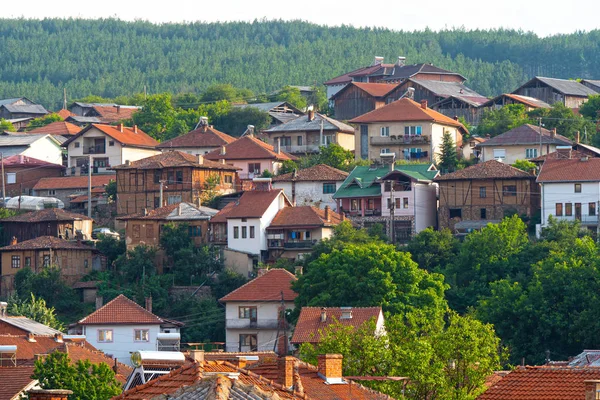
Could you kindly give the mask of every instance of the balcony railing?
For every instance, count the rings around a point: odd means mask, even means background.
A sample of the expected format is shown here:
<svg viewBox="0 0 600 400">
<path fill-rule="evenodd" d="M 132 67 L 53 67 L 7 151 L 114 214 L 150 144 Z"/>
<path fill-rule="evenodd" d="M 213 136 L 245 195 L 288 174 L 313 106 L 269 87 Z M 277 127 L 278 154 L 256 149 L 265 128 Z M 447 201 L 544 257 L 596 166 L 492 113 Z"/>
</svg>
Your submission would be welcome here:
<svg viewBox="0 0 600 400">
<path fill-rule="evenodd" d="M 277 329 L 278 325 L 278 320 L 276 319 L 226 319 L 226 328 L 229 329 Z"/>
<path fill-rule="evenodd" d="M 352 210 L 354 211 L 343 210 L 346 216 L 351 217 L 358 217 L 362 216 L 362 211 L 360 210 Z M 365 216 L 381 216 L 381 210 L 365 210 L 364 215 Z"/>
<path fill-rule="evenodd" d="M 67 176 L 75 176 L 86 175 L 88 172 L 88 168 L 85 164 L 84 166 L 67 168 L 66 172 Z M 93 167 L 92 168 L 92 174 L 106 174 L 113 173 L 115 172 L 109 170 L 108 167 L 99 167 L 95 166 Z"/>
<path fill-rule="evenodd" d="M 280 148 L 283 151 L 290 153 L 297 153 L 318 152 L 319 150 L 319 146 L 317 145 L 281 145 Z"/>
<path fill-rule="evenodd" d="M 103 154 L 107 151 L 104 145 L 96 145 L 94 146 L 84 146 L 83 150 L 83 154 Z"/>
<path fill-rule="evenodd" d="M 584 225 L 594 225 L 598 224 L 599 220 L 599 216 L 589 215 L 584 215 L 579 218 L 577 218 L 573 216 L 562 216 L 556 217 L 557 220 L 561 220 L 570 221 L 578 220 Z"/>
<path fill-rule="evenodd" d="M 391 135 L 388 137 L 383 137 L 377 136 L 369 138 L 372 145 L 401 145 L 424 144 L 429 144 L 429 137 L 420 135 Z"/>
<path fill-rule="evenodd" d="M 268 242 L 268 247 L 271 248 L 295 249 L 309 249 L 313 247 L 317 242 L 316 240 L 291 241 L 286 241 L 275 239 L 270 239 Z"/>
</svg>

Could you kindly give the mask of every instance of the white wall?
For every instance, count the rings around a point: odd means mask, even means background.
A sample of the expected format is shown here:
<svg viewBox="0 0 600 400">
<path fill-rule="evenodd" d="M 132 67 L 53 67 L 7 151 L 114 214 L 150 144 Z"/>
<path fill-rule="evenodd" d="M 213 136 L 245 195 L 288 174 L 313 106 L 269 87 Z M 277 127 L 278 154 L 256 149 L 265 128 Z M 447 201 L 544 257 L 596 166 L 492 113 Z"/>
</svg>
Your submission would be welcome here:
<svg viewBox="0 0 600 400">
<path fill-rule="evenodd" d="M 237 219 L 228 219 L 227 224 L 227 245 L 230 249 L 257 255 L 260 254 L 260 250 L 267 250 L 261 246 L 263 246 L 263 242 L 260 236 L 264 236 L 264 232 L 261 232 L 261 224 L 259 218 L 246 218 L 247 222 L 242 222 L 242 219 L 235 218 Z M 247 236 L 246 239 L 242 238 L 242 227 L 246 227 Z M 250 238 L 250 227 L 254 227 L 255 235 L 254 233 L 254 238 Z M 234 238 L 234 227 L 238 227 L 238 239 Z"/>
<path fill-rule="evenodd" d="M 127 146 L 122 148 L 121 163 L 122 164 L 126 163 L 127 159 L 131 162 L 136 161 L 162 153 L 158 150 L 154 149 L 150 149 L 130 147 Z"/>
<path fill-rule="evenodd" d="M 20 154 L 55 164 L 62 165 L 62 155 L 63 151 L 61 147 L 48 137 L 45 137 L 32 143 L 27 149 L 22 152 L 14 154 Z M 8 156 L 5 152 L 4 157 Z"/>
<path fill-rule="evenodd" d="M 547 226 L 547 222 L 550 215 L 556 216 L 556 203 L 563 203 L 563 216 L 558 218 L 566 220 L 575 220 L 575 203 L 581 203 L 582 221 L 591 220 L 597 220 L 599 202 L 600 200 L 600 182 L 576 182 L 581 184 L 581 193 L 575 193 L 574 189 L 575 182 L 568 183 L 544 183 L 541 185 L 542 207 L 542 215 L 541 217 L 542 227 Z M 596 216 L 589 218 L 589 203 L 596 203 Z M 565 216 L 565 203 L 572 203 L 572 216 Z"/>
<path fill-rule="evenodd" d="M 319 181 L 313 182 L 296 182 L 295 190 L 296 196 L 296 206 L 314 206 L 323 209 L 328 206 L 335 211 L 337 210 L 337 205 L 333 197 L 334 193 L 328 194 L 323 194 L 323 182 Z M 273 182 L 273 188 L 283 189 L 287 197 L 292 201 L 292 182 Z M 336 191 L 339 189 L 343 182 L 344 181 L 336 181 Z"/>
<path fill-rule="evenodd" d="M 394 191 L 394 199 L 400 199 L 400 208 L 396 208 L 394 212 L 395 216 L 410 216 L 415 218 L 415 229 L 417 233 L 425 229 L 430 226 L 436 227 L 437 205 L 436 184 L 411 183 L 412 191 Z M 390 217 L 390 210 L 387 205 L 391 192 L 384 192 L 384 182 L 381 185 L 381 191 L 382 217 Z M 408 208 L 403 208 L 404 202 L 404 198 L 408 198 Z"/>
<path fill-rule="evenodd" d="M 192 148 L 188 147 L 170 147 L 168 148 L 163 148 L 162 150 L 163 152 L 174 151 L 180 151 L 184 153 L 196 155 L 204 155 L 220 147 L 196 147 Z"/>
</svg>

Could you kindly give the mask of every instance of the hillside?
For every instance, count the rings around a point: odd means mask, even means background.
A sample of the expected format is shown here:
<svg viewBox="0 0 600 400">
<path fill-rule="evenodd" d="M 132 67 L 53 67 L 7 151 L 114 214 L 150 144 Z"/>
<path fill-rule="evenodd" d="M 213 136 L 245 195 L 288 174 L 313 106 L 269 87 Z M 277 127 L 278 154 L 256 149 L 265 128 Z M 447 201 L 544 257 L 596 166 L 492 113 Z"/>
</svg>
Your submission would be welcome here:
<svg viewBox="0 0 600 400">
<path fill-rule="evenodd" d="M 150 93 L 167 91 L 176 93 L 199 91 L 214 83 L 224 82 L 259 93 L 271 91 L 287 84 L 308 85 L 322 82 L 336 75 L 370 63 L 375 55 L 385 56 L 389 62 L 400 55 L 406 56 L 408 63 L 427 62 L 459 72 L 468 78 L 468 85 L 483 94 L 490 95 L 513 90 L 533 74 L 566 78 L 600 78 L 600 31 L 540 38 L 533 34 L 507 30 L 479 31 L 450 30 L 446 31 L 397 32 L 384 29 L 358 29 L 344 26 L 332 28 L 301 22 L 266 21 L 221 23 L 168 24 L 158 25 L 142 21 L 50 19 L 46 20 L 2 19 L 0 25 L 0 98 L 27 96 L 56 110 L 62 102 L 62 91 L 65 86 L 71 99 L 93 94 L 105 97 L 113 97 L 141 92 L 146 84 Z"/>
</svg>

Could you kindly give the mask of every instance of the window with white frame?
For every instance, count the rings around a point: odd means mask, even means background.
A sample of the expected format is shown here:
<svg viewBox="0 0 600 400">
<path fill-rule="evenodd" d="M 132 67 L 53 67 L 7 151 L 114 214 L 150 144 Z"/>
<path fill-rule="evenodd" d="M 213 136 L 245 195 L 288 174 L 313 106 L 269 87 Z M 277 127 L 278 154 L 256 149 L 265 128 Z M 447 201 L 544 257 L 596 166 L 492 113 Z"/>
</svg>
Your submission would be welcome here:
<svg viewBox="0 0 600 400">
<path fill-rule="evenodd" d="M 390 127 L 388 126 L 384 127 L 381 127 L 380 130 L 380 136 L 383 137 L 389 137 L 390 133 Z"/>
<path fill-rule="evenodd" d="M 493 151 L 494 159 L 498 160 L 501 159 L 505 159 L 506 157 L 506 150 L 504 149 L 493 149 Z"/>
<path fill-rule="evenodd" d="M 168 205 L 179 203 L 182 201 L 182 196 L 180 195 L 169 195 L 168 198 Z"/>
<path fill-rule="evenodd" d="M 134 329 L 134 341 L 137 342 L 149 342 L 149 329 Z"/>
<path fill-rule="evenodd" d="M 536 158 L 538 155 L 538 149 L 536 148 L 529 148 L 527 149 L 526 150 L 526 157 L 527 159 L 532 158 Z"/>
<path fill-rule="evenodd" d="M 98 343 L 109 343 L 113 342 L 113 330 L 111 329 L 99 329 L 97 330 L 98 336 Z"/>
<path fill-rule="evenodd" d="M 382 148 L 380 153 L 383 154 L 387 154 L 391 153 L 391 150 L 388 148 Z"/>
<path fill-rule="evenodd" d="M 404 131 L 405 135 L 422 135 L 422 126 L 405 126 L 405 127 Z"/>
<path fill-rule="evenodd" d="M 6 173 L 6 184 L 15 184 L 16 182 L 16 173 Z"/>
</svg>

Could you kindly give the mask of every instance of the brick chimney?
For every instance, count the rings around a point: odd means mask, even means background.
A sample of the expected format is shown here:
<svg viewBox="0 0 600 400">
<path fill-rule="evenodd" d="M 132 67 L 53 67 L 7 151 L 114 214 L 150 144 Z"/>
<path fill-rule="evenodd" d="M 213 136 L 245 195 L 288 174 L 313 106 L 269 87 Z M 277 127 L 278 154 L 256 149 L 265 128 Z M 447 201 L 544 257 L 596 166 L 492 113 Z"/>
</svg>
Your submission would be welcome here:
<svg viewBox="0 0 600 400">
<path fill-rule="evenodd" d="M 100 309 L 103 305 L 103 297 L 101 296 L 96 296 L 95 302 L 95 306 L 96 310 Z"/>
<path fill-rule="evenodd" d="M 599 397 L 597 397 L 597 393 L 600 393 L 600 380 L 586 380 L 584 381 L 585 393 L 585 400 L 595 400 Z"/>
<path fill-rule="evenodd" d="M 136 135 L 138 132 L 138 127 L 139 126 L 135 125 L 133 127 L 133 131 Z"/>
<path fill-rule="evenodd" d="M 551 132 L 551 136 L 550 134 L 551 138 L 553 138 L 553 140 L 556 136 L 557 132 L 556 128 L 553 128 Z"/>
<path fill-rule="evenodd" d="M 120 113 L 121 106 L 119 105 L 116 106 L 117 114 L 121 114 Z"/>
<path fill-rule="evenodd" d="M 327 308 L 323 307 L 321 308 L 320 321 L 320 322 L 324 322 L 323 323 L 327 321 L 327 314 L 326 309 Z"/>
<path fill-rule="evenodd" d="M 56 389 L 32 389 L 27 392 L 30 400 L 68 400 L 69 395 L 71 395 L 74 393 L 70 390 Z"/>
<path fill-rule="evenodd" d="M 226 153 L 226 146 L 222 145 L 224 146 L 221 146 L 221 150 L 220 153 L 221 155 L 225 155 Z"/>
<path fill-rule="evenodd" d="M 421 100 L 421 108 L 423 109 L 427 109 L 428 107 L 428 101 L 426 100 Z"/>
<path fill-rule="evenodd" d="M 289 356 L 285 356 L 283 357 L 279 357 L 277 362 L 278 364 L 278 382 L 286 388 L 289 389 L 294 385 L 293 375 L 294 373 L 295 357 Z"/>
<path fill-rule="evenodd" d="M 330 214 L 330 207 L 328 206 L 326 206 L 324 210 L 325 212 L 325 218 L 327 222 L 330 222 L 331 221 Z"/>
<path fill-rule="evenodd" d="M 145 308 L 148 312 L 152 313 L 152 297 L 150 296 L 145 298 Z"/>
<path fill-rule="evenodd" d="M 197 157 L 198 164 L 202 165 L 204 163 L 204 159 L 203 155 L 198 154 Z"/>
<path fill-rule="evenodd" d="M 318 356 L 318 374 L 328 383 L 343 383 L 342 376 L 342 368 L 343 356 L 340 354 L 326 354 Z"/>
<path fill-rule="evenodd" d="M 308 121 L 313 121 L 314 119 L 314 110 L 309 110 L 308 113 Z"/>
<path fill-rule="evenodd" d="M 18 242 L 16 237 L 14 236 L 13 236 L 10 241 L 10 245 L 16 245 L 17 243 Z"/>
<path fill-rule="evenodd" d="M 117 130 L 120 130 L 118 131 L 123 132 L 123 128 L 124 128 L 122 123 L 121 123 L 117 125 Z"/>
</svg>

